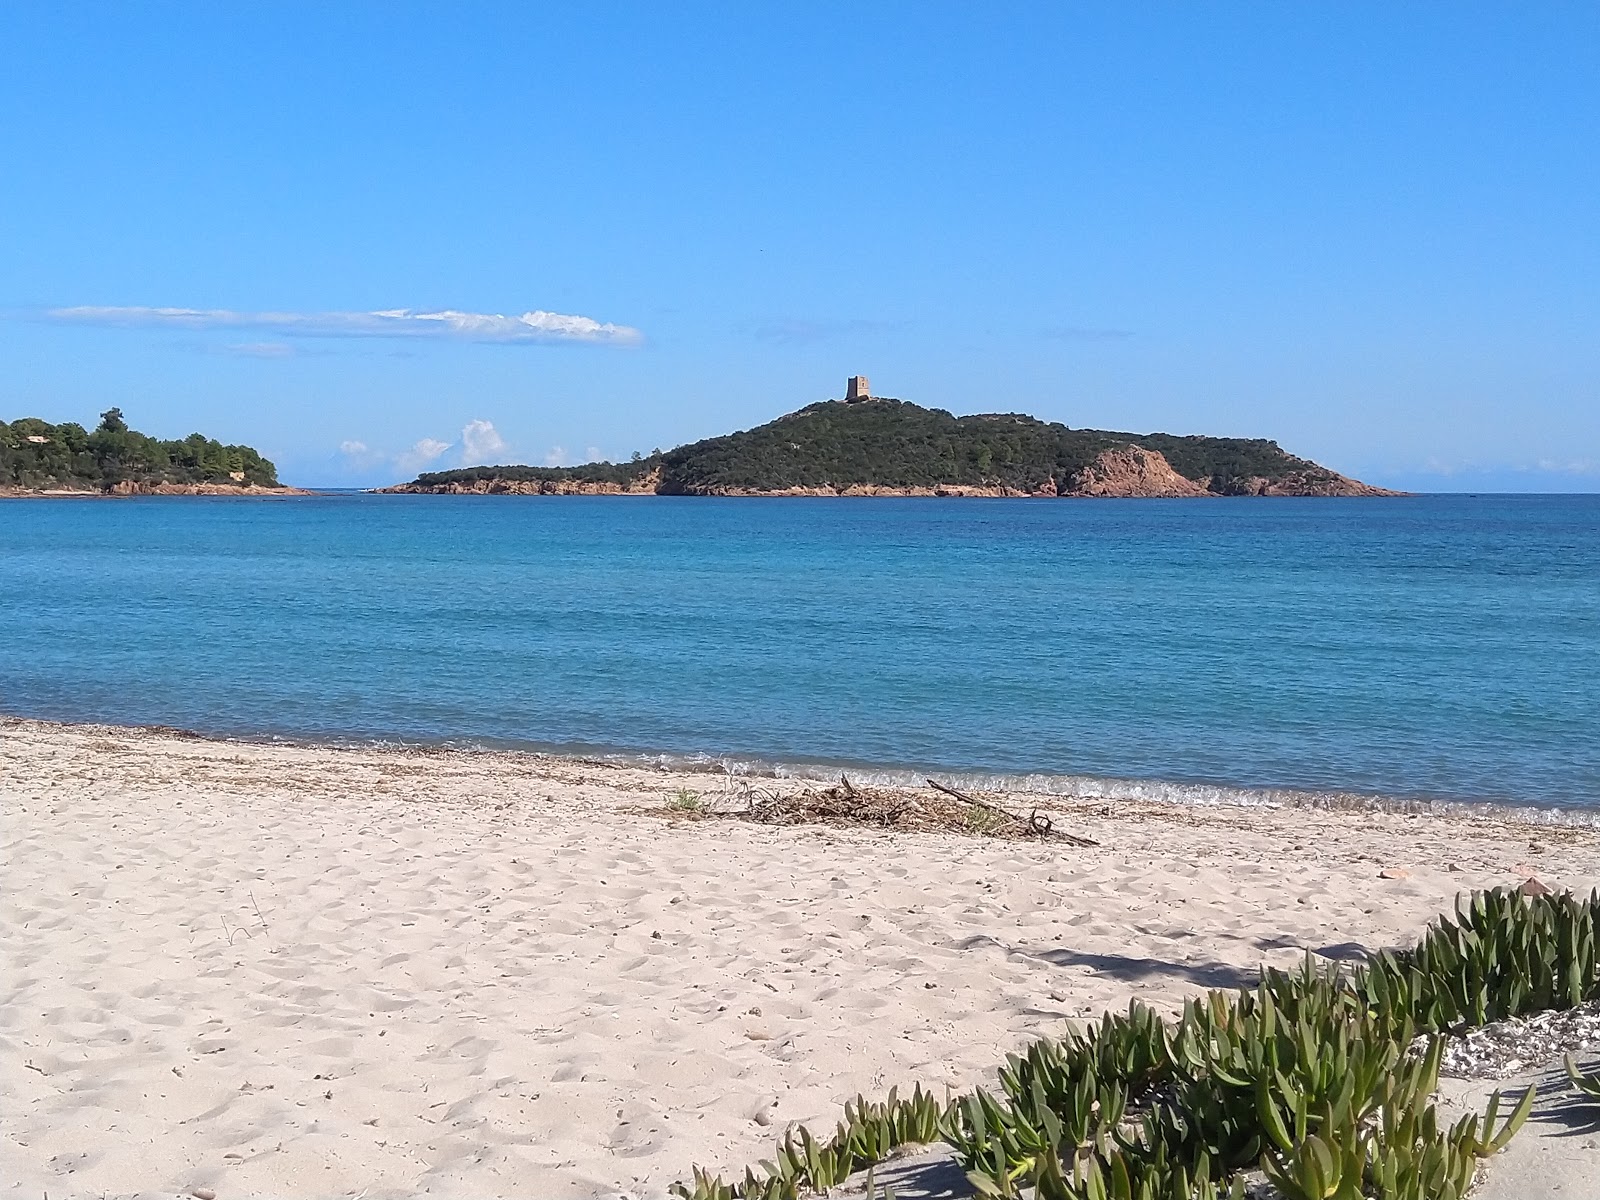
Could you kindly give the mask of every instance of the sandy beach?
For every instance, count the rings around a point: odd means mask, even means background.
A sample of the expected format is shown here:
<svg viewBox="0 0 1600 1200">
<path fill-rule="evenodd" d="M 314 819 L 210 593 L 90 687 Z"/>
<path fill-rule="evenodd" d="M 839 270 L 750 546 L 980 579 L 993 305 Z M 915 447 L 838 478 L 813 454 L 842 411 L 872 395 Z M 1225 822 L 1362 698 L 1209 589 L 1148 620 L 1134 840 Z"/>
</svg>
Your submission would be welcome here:
<svg viewBox="0 0 1600 1200">
<path fill-rule="evenodd" d="M 959 1088 L 985 1081 L 1006 1050 L 1136 997 L 1161 1005 L 1316 950 L 1333 957 L 1410 940 L 1461 891 L 1537 878 L 1554 888 L 1600 885 L 1600 832 L 1499 816 L 1063 802 L 1055 820 L 1097 847 L 646 816 L 684 787 L 714 799 L 748 786 L 732 779 L 512 754 L 327 748 L 218 742 L 168 732 L 0 721 L 3 973 L 0 989 L 0 1196 L 82 1195 L 658 1197 L 695 1162 L 730 1169 L 763 1156 L 788 1122 L 831 1124 L 843 1099 L 898 1084 Z"/>
</svg>

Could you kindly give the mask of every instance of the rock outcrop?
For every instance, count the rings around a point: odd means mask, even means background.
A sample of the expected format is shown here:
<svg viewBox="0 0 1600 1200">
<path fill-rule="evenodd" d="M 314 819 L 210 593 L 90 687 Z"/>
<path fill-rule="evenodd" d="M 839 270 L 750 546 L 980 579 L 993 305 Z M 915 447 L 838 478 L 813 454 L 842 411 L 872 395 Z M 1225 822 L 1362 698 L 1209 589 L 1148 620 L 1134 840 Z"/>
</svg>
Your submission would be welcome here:
<svg viewBox="0 0 1600 1200">
<path fill-rule="evenodd" d="M 0 498 L 80 498 L 154 496 L 227 496 L 250 497 L 300 496 L 317 495 L 315 491 L 291 487 L 268 487 L 243 484 L 222 484 L 206 483 L 182 484 L 169 482 L 149 483 L 123 481 L 105 490 L 67 487 L 51 488 L 25 488 L 10 486 L 0 487 Z"/>
<path fill-rule="evenodd" d="M 886 498 L 925 497 L 1025 498 L 1035 496 L 1055 497 L 1057 493 L 1052 480 L 1046 489 L 1031 491 L 999 485 L 990 486 L 953 484 L 928 487 L 898 487 L 863 484 L 840 486 L 793 487 L 776 489 L 753 489 L 716 486 L 701 488 L 664 489 L 660 494 L 730 497 L 807 497 L 826 498 L 849 497 L 882 497 Z"/>
<path fill-rule="evenodd" d="M 1032 490 L 1004 485 L 943 484 L 929 487 L 901 487 L 866 484 L 799 486 L 767 489 L 721 486 L 683 486 L 663 478 L 659 467 L 625 483 L 567 478 L 551 479 L 482 478 L 431 482 L 416 481 L 373 490 L 388 494 L 592 496 L 678 495 L 712 497 L 829 498 L 852 497 L 1035 498 L 1213 498 L 1229 496 L 1268 497 L 1377 497 L 1405 495 L 1357 481 L 1308 463 L 1306 470 L 1276 479 L 1254 477 L 1216 481 L 1210 488 L 1177 472 L 1161 452 L 1127 444 L 1104 451 L 1062 485 L 1051 477 Z M 217 489 L 217 494 L 259 494 L 267 489 Z M 161 494 L 172 494 L 163 484 Z"/>
<path fill-rule="evenodd" d="M 1198 497 L 1213 494 L 1198 483 L 1179 474 L 1161 453 L 1131 445 L 1101 452 L 1091 465 L 1078 472 L 1061 494 L 1084 497 L 1160 498 Z"/>
<path fill-rule="evenodd" d="M 266 487 L 243 484 L 227 484 L 205 483 L 185 484 L 166 482 L 149 484 L 130 481 L 124 481 L 112 487 L 106 494 L 121 496 L 303 496 L 317 494 L 310 490 L 291 487 Z"/>
<path fill-rule="evenodd" d="M 525 479 L 485 478 L 434 483 L 411 482 L 373 490 L 387 494 L 508 495 L 652 495 L 663 494 L 660 468 L 656 468 L 626 483 L 573 479 Z"/>
<path fill-rule="evenodd" d="M 1394 497 L 1408 494 L 1364 483 L 1309 463 L 1306 469 L 1272 479 L 1256 476 L 1230 481 L 1215 494 L 1227 495 L 1279 497 Z"/>
</svg>

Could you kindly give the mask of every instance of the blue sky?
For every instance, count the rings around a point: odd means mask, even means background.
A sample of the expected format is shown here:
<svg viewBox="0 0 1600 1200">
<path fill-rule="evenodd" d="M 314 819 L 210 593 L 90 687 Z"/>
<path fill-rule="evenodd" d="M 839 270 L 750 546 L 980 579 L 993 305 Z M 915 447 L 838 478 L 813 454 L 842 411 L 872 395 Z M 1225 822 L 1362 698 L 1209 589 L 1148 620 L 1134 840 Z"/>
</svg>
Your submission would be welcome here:
<svg viewBox="0 0 1600 1200">
<path fill-rule="evenodd" d="M 1600 5 L 1560 5 L 386 4 L 10 4 L 0 11 L 0 415 L 83 420 L 116 403 L 138 428 L 171 437 L 197 430 L 260 447 L 292 483 L 383 483 L 465 459 L 544 463 L 626 455 L 747 426 L 842 391 L 847 374 L 868 373 L 877 392 L 961 412 L 1024 411 L 1077 426 L 1263 436 L 1367 480 L 1423 490 L 1600 490 Z"/>
</svg>

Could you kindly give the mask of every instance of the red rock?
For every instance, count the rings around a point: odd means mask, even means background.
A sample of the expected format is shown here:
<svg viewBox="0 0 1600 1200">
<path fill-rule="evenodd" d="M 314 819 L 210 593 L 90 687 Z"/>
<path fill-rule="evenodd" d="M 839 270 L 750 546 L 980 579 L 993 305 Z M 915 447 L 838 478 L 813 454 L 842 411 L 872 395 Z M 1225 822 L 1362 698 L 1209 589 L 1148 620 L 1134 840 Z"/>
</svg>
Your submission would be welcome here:
<svg viewBox="0 0 1600 1200">
<path fill-rule="evenodd" d="M 1518 886 L 1518 892 L 1525 896 L 1532 897 L 1550 894 L 1552 890 L 1536 877 L 1531 876 Z"/>
<path fill-rule="evenodd" d="M 1161 453 L 1130 445 L 1103 450 L 1093 463 L 1079 471 L 1073 479 L 1070 494 L 1077 496 L 1112 497 L 1196 497 L 1210 495 L 1205 487 L 1179 474 Z"/>
</svg>

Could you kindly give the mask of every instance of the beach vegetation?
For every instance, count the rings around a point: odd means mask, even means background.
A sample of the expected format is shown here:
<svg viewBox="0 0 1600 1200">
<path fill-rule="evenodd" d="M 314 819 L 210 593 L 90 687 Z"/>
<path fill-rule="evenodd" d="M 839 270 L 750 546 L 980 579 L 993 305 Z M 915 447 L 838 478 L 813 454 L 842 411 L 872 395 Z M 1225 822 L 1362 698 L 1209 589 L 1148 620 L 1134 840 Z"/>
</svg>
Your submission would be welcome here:
<svg viewBox="0 0 1600 1200">
<path fill-rule="evenodd" d="M 680 815 L 700 815 L 706 812 L 707 807 L 703 798 L 699 792 L 688 788 L 680 788 L 667 800 L 666 807 L 668 812 Z"/>
<path fill-rule="evenodd" d="M 831 1138 L 821 1141 L 803 1126 L 787 1132 L 774 1158 L 761 1162 L 760 1173 L 747 1167 L 742 1181 L 731 1184 L 697 1166 L 689 1183 L 673 1184 L 672 1195 L 693 1200 L 792 1200 L 838 1186 L 856 1172 L 873 1168 L 902 1146 L 927 1144 L 939 1140 L 949 1108 L 919 1086 L 904 1098 L 893 1088 L 883 1102 L 871 1102 L 860 1096 L 845 1104 L 843 1117 Z M 876 1195 L 870 1183 L 865 1193 L 870 1199 Z"/>
<path fill-rule="evenodd" d="M 832 1140 L 823 1144 L 802 1128 L 787 1134 L 777 1159 L 732 1186 L 701 1170 L 673 1193 L 688 1200 L 790 1200 L 831 1187 L 901 1143 L 934 1133 L 953 1148 L 978 1195 L 999 1200 L 1029 1195 L 1041 1200 L 1216 1200 L 1244 1196 L 1245 1175 L 1259 1171 L 1285 1200 L 1462 1200 L 1475 1178 L 1478 1161 L 1502 1150 L 1530 1116 L 1536 1091 L 1527 1087 L 1513 1103 L 1496 1091 L 1484 1110 L 1447 1125 L 1439 1117 L 1435 1096 L 1447 1036 L 1508 1016 L 1571 1007 L 1600 996 L 1600 973 L 1593 940 L 1600 898 L 1499 889 L 1463 898 L 1409 950 L 1374 954 L 1353 971 L 1307 957 L 1296 972 L 1263 969 L 1254 988 L 1216 990 L 1190 1000 L 1173 1020 L 1137 1003 L 1092 1025 L 1033 1043 L 999 1068 L 997 1093 L 980 1088 L 940 1106 L 918 1091 L 914 1115 L 892 1116 L 904 1102 L 892 1091 L 885 1107 L 857 1099 Z M 1568 1071 L 1580 1095 L 1600 1101 L 1600 1076 L 1584 1075 L 1568 1060 Z"/>
<path fill-rule="evenodd" d="M 274 465 L 248 445 L 226 445 L 197 432 L 178 440 L 162 440 L 131 429 L 119 408 L 114 407 L 101 414 L 101 420 L 92 433 L 77 423 L 53 424 L 31 416 L 0 424 L 0 487 L 34 490 L 111 491 L 119 485 L 184 484 L 237 484 L 270 487 L 279 486 Z"/>
<path fill-rule="evenodd" d="M 1421 1030 L 1438 1031 L 1474 1027 L 1532 1012 L 1567 1009 L 1600 997 L 1600 966 L 1595 939 L 1600 928 L 1600 892 L 1587 900 L 1568 894 L 1526 897 L 1513 889 L 1478 892 L 1457 905 L 1455 917 L 1440 917 L 1413 949 L 1381 952 L 1372 959 L 1360 982 L 1366 1002 L 1376 1011 L 1414 1022 Z"/>
<path fill-rule="evenodd" d="M 1571 1055 L 1567 1055 L 1565 1062 L 1566 1072 L 1582 1100 L 1579 1101 L 1592 1111 L 1595 1125 L 1600 1127 L 1600 1069 L 1586 1073 L 1579 1070 Z"/>
<path fill-rule="evenodd" d="M 961 814 L 962 823 L 967 831 L 976 834 L 988 834 L 994 832 L 1004 821 L 1004 815 L 989 809 L 969 806 Z"/>
</svg>

